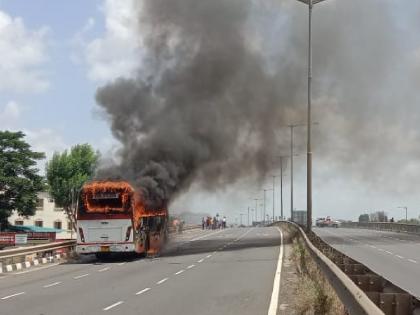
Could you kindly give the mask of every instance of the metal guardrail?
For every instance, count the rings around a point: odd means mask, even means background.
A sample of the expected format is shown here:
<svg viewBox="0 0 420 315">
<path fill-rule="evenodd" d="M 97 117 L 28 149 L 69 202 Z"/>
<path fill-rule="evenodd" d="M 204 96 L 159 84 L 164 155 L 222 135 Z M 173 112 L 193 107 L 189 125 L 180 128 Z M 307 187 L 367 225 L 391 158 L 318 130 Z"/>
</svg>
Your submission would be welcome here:
<svg viewBox="0 0 420 315">
<path fill-rule="evenodd" d="M 293 226 L 298 230 L 305 242 L 306 246 L 311 254 L 311 255 L 325 275 L 336 292 L 338 296 L 345 306 L 350 315 L 385 315 L 376 304 L 369 298 L 367 294 L 352 281 L 343 271 L 320 250 L 312 242 L 300 226 L 292 222 L 282 222 Z"/>
<path fill-rule="evenodd" d="M 371 270 L 362 264 L 340 252 L 325 242 L 313 232 L 306 234 L 297 224 L 290 222 L 284 221 L 280 223 L 291 225 L 298 229 L 303 239 L 312 256 L 324 274 L 351 315 L 356 314 L 377 315 L 381 314 L 390 315 L 409 315 L 420 314 L 420 300 L 416 297 L 405 291 Z"/>
<path fill-rule="evenodd" d="M 343 222 L 340 227 L 353 228 L 358 228 L 378 230 L 384 231 L 401 232 L 409 233 L 420 234 L 420 225 L 414 224 L 410 224 L 390 222 Z"/>
<path fill-rule="evenodd" d="M 0 258 L 2 258 L 13 255 L 18 254 L 29 254 L 40 251 L 49 250 L 56 247 L 62 248 L 63 247 L 73 246 L 77 243 L 76 242 L 75 240 L 71 240 L 67 241 L 60 241 L 51 243 L 32 246 L 28 247 L 24 247 L 8 249 L 0 251 Z"/>
<path fill-rule="evenodd" d="M 37 254 L 37 255 L 62 249 L 72 249 L 76 244 L 76 240 L 70 240 L 68 241 L 62 241 L 32 246 L 2 250 L 0 252 L 0 263 L 19 262 L 24 261 L 25 256 Z M 201 226 L 197 225 L 186 225 L 183 227 L 183 231 L 197 229 Z M 175 229 L 169 229 L 169 233 L 175 233 Z M 23 259 L 18 259 L 22 257 Z"/>
<path fill-rule="evenodd" d="M 36 255 L 40 255 L 58 250 L 62 250 L 64 249 L 71 250 L 76 244 L 76 240 L 71 240 L 67 241 L 62 241 L 51 243 L 19 248 L 11 249 L 4 250 L 0 251 L 0 264 L 4 264 L 11 263 L 21 262 L 25 261 L 25 257 L 36 254 Z"/>
</svg>

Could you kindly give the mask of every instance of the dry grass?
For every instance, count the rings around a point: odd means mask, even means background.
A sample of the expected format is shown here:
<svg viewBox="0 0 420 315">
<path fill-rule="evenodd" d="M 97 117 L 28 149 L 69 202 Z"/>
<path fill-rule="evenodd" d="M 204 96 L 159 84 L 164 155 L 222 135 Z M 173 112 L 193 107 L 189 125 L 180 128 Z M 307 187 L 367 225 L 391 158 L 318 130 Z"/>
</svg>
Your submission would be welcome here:
<svg viewBox="0 0 420 315">
<path fill-rule="evenodd" d="M 293 249 L 291 259 L 295 264 L 299 280 L 296 290 L 296 295 L 298 298 L 298 302 L 296 306 L 296 312 L 300 315 L 307 315 L 311 314 L 316 315 L 343 315 L 347 314 L 341 302 L 330 285 L 309 254 L 302 241 L 298 236 L 293 241 Z"/>
</svg>

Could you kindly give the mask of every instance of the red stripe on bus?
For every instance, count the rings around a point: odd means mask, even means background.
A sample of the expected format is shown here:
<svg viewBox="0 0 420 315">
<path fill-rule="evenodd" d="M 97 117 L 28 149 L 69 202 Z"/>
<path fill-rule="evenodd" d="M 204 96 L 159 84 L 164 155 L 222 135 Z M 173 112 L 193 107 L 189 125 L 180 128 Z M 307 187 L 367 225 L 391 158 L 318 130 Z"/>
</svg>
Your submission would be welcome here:
<svg viewBox="0 0 420 315">
<path fill-rule="evenodd" d="M 77 243 L 77 245 L 105 245 L 122 244 L 134 244 L 134 242 L 99 242 L 101 243 L 97 242 L 92 242 L 88 243 Z"/>
<path fill-rule="evenodd" d="M 122 214 L 124 213 L 118 214 L 104 214 L 96 213 L 93 213 L 89 214 L 80 214 L 77 216 L 77 220 L 84 221 L 84 220 L 88 221 L 95 220 L 105 220 L 124 219 L 131 219 L 132 216 L 129 214 Z"/>
</svg>

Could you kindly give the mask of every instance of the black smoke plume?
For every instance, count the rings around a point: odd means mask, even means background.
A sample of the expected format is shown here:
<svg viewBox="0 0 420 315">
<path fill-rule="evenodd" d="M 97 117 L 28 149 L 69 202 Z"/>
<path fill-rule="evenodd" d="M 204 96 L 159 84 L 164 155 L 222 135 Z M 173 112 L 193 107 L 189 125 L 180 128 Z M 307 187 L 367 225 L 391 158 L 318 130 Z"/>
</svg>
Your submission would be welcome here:
<svg viewBox="0 0 420 315">
<path fill-rule="evenodd" d="M 96 96 L 98 104 L 104 109 L 110 121 L 113 134 L 122 144 L 119 164 L 100 170 L 100 176 L 118 176 L 129 180 L 142 190 L 151 207 L 160 207 L 197 182 L 209 190 L 228 185 L 243 177 L 252 176 L 261 182 L 272 169 L 275 156 L 287 154 L 289 136 L 286 124 L 305 122 L 306 85 L 307 19 L 307 7 L 294 1 L 210 0 L 144 0 L 141 5 L 138 27 L 143 49 L 139 56 L 141 65 L 135 78 L 121 78 L 99 89 Z M 395 64 L 404 49 L 397 45 L 399 30 L 391 14 L 392 8 L 377 1 L 331 1 L 316 6 L 314 13 L 314 119 L 320 122 L 315 138 L 315 157 L 324 158 L 329 167 L 345 166 L 350 173 L 373 178 L 382 172 L 381 158 L 393 140 L 383 138 L 378 132 L 377 124 L 386 124 L 394 118 L 390 112 L 399 95 L 393 91 L 396 79 L 388 74 L 403 72 Z M 404 137 L 398 130 L 383 131 L 391 138 Z M 411 92 L 404 99 L 411 99 L 412 91 L 406 87 Z"/>
<path fill-rule="evenodd" d="M 212 188 L 233 182 L 245 174 L 263 176 L 272 165 L 271 161 L 274 154 L 275 127 L 282 123 L 282 112 L 286 110 L 287 104 L 282 104 L 275 74 L 269 74 L 262 56 L 255 47 L 249 32 L 249 17 L 252 8 L 249 1 L 237 0 L 217 0 L 207 1 L 185 0 L 153 0 L 144 2 L 139 25 L 143 32 L 145 47 L 144 65 L 135 79 L 120 79 L 98 90 L 97 101 L 110 117 L 114 136 L 124 145 L 120 153 L 121 163 L 112 170 L 120 176 L 129 179 L 142 189 L 150 206 L 159 207 L 162 201 L 170 200 L 178 193 L 189 187 L 194 180 L 201 180 L 206 188 Z"/>
</svg>

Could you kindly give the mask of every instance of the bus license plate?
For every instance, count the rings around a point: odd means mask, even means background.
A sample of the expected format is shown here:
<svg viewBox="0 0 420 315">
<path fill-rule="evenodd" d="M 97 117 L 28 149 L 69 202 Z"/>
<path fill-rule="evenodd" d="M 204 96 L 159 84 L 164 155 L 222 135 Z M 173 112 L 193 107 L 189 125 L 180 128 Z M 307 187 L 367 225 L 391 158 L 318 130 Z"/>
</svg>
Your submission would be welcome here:
<svg viewBox="0 0 420 315">
<path fill-rule="evenodd" d="M 101 246 L 101 252 L 109 252 L 110 251 L 110 247 L 108 246 Z"/>
</svg>

